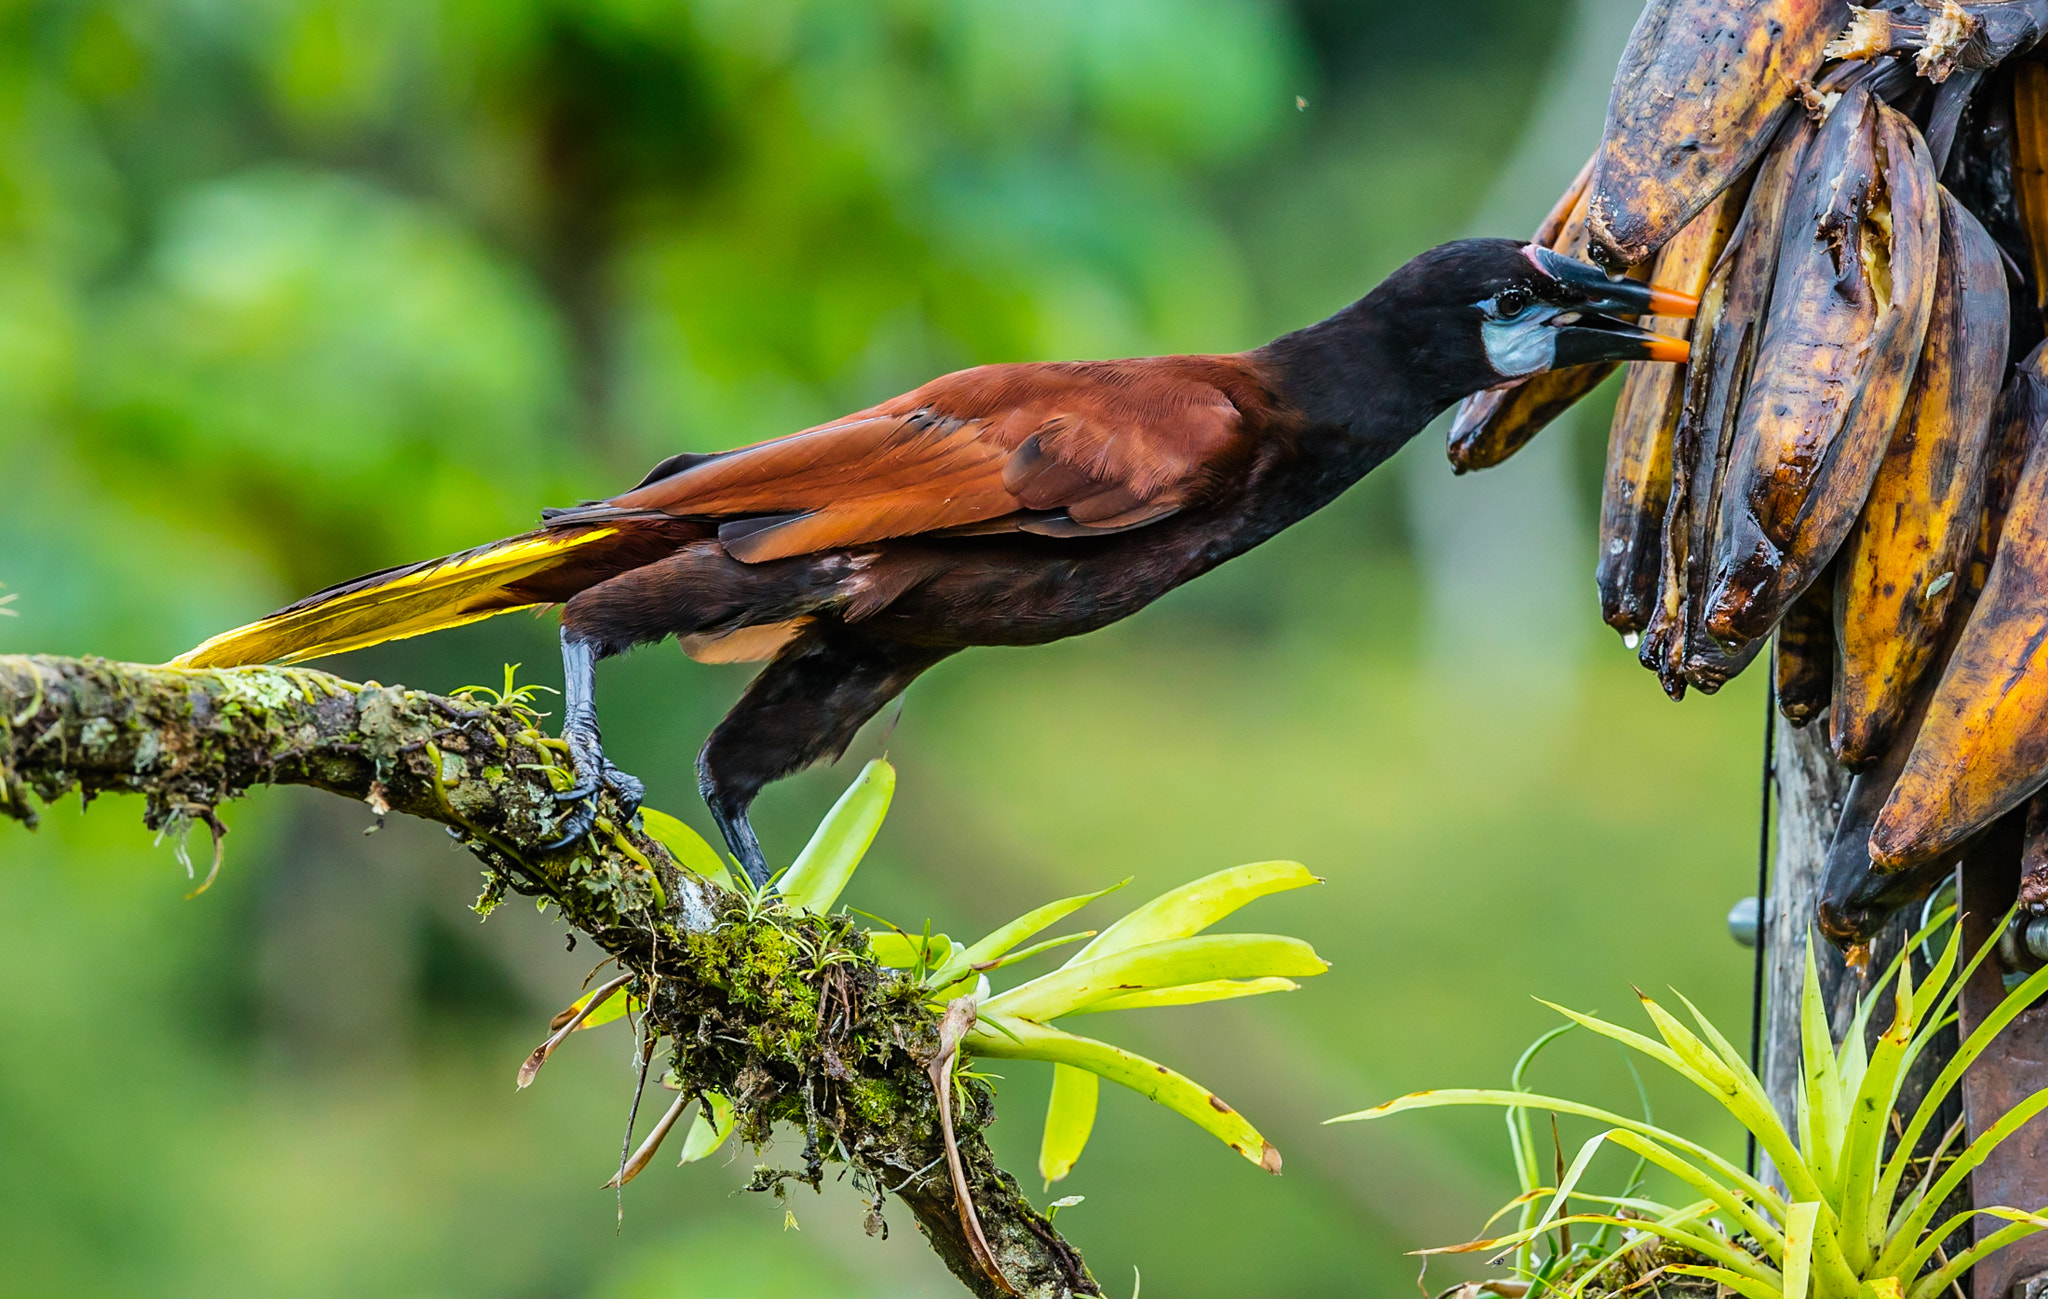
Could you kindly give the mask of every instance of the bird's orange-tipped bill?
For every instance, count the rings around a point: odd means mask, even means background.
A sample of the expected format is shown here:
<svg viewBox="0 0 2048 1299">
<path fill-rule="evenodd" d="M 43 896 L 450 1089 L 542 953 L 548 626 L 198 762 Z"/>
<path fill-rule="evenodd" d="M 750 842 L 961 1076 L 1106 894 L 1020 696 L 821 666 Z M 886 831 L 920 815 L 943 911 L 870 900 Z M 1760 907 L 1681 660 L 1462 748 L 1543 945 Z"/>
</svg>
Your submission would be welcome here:
<svg viewBox="0 0 2048 1299">
<path fill-rule="evenodd" d="M 1682 362 L 1689 358 L 1689 347 L 1686 340 L 1646 328 L 1631 321 L 1600 314 L 1575 314 L 1558 318 L 1551 369 L 1609 361 L 1637 361 Z"/>
<path fill-rule="evenodd" d="M 1659 334 L 1643 341 L 1644 359 L 1655 362 L 1686 363 L 1690 358 L 1690 345 L 1687 339 Z"/>
<path fill-rule="evenodd" d="M 1655 316 L 1690 319 L 1696 316 L 1701 302 L 1697 296 L 1675 289 L 1652 284 L 1647 286 L 1648 314 Z M 1652 359 L 1668 359 L 1685 360 L 1684 355 L 1673 358 L 1656 357 Z"/>
</svg>

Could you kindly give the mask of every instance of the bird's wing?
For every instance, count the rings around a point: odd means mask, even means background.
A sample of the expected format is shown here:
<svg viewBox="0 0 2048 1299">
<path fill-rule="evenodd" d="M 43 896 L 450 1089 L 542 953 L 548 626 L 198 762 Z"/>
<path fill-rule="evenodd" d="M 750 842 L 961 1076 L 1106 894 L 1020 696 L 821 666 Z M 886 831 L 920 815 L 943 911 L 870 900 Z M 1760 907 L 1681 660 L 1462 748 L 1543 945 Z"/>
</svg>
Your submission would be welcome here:
<svg viewBox="0 0 2048 1299">
<path fill-rule="evenodd" d="M 1156 521 L 1204 497 L 1243 449 L 1243 419 L 1224 389 L 1245 364 L 1233 356 L 1124 362 L 999 365 L 958 372 L 842 420 L 719 455 L 677 457 L 633 490 L 587 510 L 563 511 L 559 519 L 655 513 L 719 521 L 719 539 L 735 558 L 755 562 L 919 534 L 1026 530 L 1057 536 L 1102 535 Z"/>
</svg>

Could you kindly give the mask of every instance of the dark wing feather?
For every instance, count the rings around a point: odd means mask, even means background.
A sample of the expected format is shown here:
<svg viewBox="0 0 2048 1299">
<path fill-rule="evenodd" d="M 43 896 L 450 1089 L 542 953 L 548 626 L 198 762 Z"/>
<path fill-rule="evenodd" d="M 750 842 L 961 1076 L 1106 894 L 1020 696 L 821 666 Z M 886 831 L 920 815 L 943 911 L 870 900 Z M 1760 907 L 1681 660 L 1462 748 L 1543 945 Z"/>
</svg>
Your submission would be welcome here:
<svg viewBox="0 0 2048 1299">
<path fill-rule="evenodd" d="M 1027 530 L 1057 536 L 1103 535 L 1159 520 L 1203 498 L 1244 448 L 1244 421 L 1229 392 L 1256 386 L 1248 361 L 1238 357 L 1173 357 L 1139 361 L 989 366 L 948 375 L 896 399 L 823 426 L 693 462 L 676 458 L 670 471 L 588 511 L 570 511 L 563 521 L 655 514 L 718 521 L 720 543 L 738 559 L 754 562 L 920 534 Z"/>
</svg>

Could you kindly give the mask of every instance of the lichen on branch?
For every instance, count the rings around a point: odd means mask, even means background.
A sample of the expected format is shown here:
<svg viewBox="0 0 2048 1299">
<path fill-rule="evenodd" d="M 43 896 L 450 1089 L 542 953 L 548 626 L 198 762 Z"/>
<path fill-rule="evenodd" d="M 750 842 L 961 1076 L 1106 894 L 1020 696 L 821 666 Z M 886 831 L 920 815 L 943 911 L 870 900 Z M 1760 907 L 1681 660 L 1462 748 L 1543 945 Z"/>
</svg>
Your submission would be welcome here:
<svg viewBox="0 0 2048 1299">
<path fill-rule="evenodd" d="M 110 791 L 143 794 L 145 824 L 156 831 L 201 821 L 221 833 L 215 810 L 258 784 L 310 785 L 365 802 L 379 815 L 398 813 L 441 823 L 485 864 L 484 910 L 508 891 L 544 899 L 618 961 L 643 1012 L 635 1024 L 650 1060 L 666 1049 L 665 1084 L 688 1096 L 730 1097 L 740 1138 L 760 1145 L 781 1122 L 804 1134 L 802 1167 L 757 1173 L 758 1189 L 821 1183 L 825 1163 L 843 1163 L 873 1204 L 872 1229 L 889 1194 L 908 1204 L 933 1248 L 973 1294 L 1099 1294 L 1081 1259 L 995 1164 L 980 1133 L 994 1115 L 991 1093 L 973 1078 L 956 1078 L 954 1123 L 965 1181 L 1001 1277 L 976 1259 L 956 1206 L 928 1065 L 939 1051 L 936 1017 L 911 979 L 875 964 L 862 931 L 842 917 L 817 916 L 736 894 L 685 868 L 662 842 L 626 820 L 605 792 L 596 829 L 582 844 L 549 853 L 533 846 L 555 838 L 556 791 L 573 782 L 564 745 L 542 732 L 521 691 L 474 691 L 452 698 L 296 669 L 179 670 L 84 658 L 0 655 L 0 816 L 35 827 L 38 807 L 77 789 L 88 800 Z"/>
</svg>

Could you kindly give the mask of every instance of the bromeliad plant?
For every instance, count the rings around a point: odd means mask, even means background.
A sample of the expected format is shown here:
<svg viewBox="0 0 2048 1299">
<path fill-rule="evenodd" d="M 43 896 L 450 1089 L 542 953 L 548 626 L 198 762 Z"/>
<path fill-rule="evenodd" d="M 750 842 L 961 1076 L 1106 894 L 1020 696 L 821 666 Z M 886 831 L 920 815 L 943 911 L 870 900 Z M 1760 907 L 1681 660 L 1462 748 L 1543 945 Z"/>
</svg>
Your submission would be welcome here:
<svg viewBox="0 0 2048 1299">
<path fill-rule="evenodd" d="M 1194 1004 L 1296 989 L 1294 979 L 1322 973 L 1328 965 L 1302 940 L 1267 934 L 1203 934 L 1204 930 L 1259 896 L 1320 882 L 1297 862 L 1265 862 L 1223 870 L 1156 897 L 1099 933 L 1072 934 L 1018 950 L 1019 945 L 1085 905 L 1128 883 L 1046 904 L 971 945 L 899 933 L 870 935 L 881 963 L 910 970 L 936 1007 L 969 998 L 975 1015 L 961 1045 L 974 1056 L 1048 1061 L 1054 1065 L 1053 1088 L 1041 1146 L 1040 1171 L 1049 1184 L 1069 1174 L 1091 1134 L 1101 1078 L 1123 1085 L 1187 1118 L 1269 1172 L 1280 1171 L 1280 1152 L 1235 1110 L 1194 1080 L 1129 1050 L 1053 1026 L 1061 1018 L 1111 1011 Z M 986 974 L 1052 948 L 1085 939 L 1091 941 L 1058 969 L 995 994 Z"/>
<path fill-rule="evenodd" d="M 1787 1130 L 1742 1054 L 1681 995 L 1697 1033 L 1645 995 L 1641 1001 L 1658 1034 L 1654 1039 L 1589 1015 L 1554 1006 L 1568 1020 L 1646 1056 L 1708 1093 L 1754 1136 L 1784 1180 L 1784 1195 L 1706 1147 L 1667 1130 L 1590 1105 L 1519 1090 L 1444 1090 L 1414 1094 L 1330 1122 L 1376 1119 L 1411 1110 L 1478 1105 L 1579 1116 L 1610 1126 L 1586 1142 L 1554 1188 L 1531 1189 L 1502 1211 L 1544 1206 L 1516 1232 L 1435 1252 L 1518 1251 L 1545 1232 L 1582 1223 L 1664 1241 L 1697 1261 L 1664 1263 L 1662 1271 L 1714 1281 L 1751 1299 L 1934 1299 L 1970 1266 L 2014 1241 L 2048 1227 L 2048 1211 L 1986 1206 L 1935 1220 L 1949 1194 L 2010 1135 L 2048 1105 L 2048 1088 L 2034 1093 L 1959 1153 L 1953 1153 L 1960 1123 L 1940 1136 L 1932 1158 L 1919 1162 L 1913 1154 L 1965 1072 L 2016 1015 L 2048 991 L 2048 968 L 2028 977 L 1963 1043 L 1911 1115 L 1894 1118 L 1905 1076 L 1952 1015 L 1962 987 L 1988 952 L 1981 950 L 1958 971 L 1961 926 L 1953 924 L 1944 950 L 1918 988 L 1903 955 L 1862 1001 L 1839 1049 L 1833 1044 L 1810 949 L 1802 1005 L 1802 1078 L 1795 1133 Z M 1700 1198 L 1676 1207 L 1634 1195 L 1602 1196 L 1577 1189 L 1596 1152 L 1614 1145 L 1666 1171 Z M 1941 1255 L 1941 1244 L 1977 1213 L 2007 1224 L 1951 1259 Z M 1865 1029 L 1878 996 L 1895 981 L 1892 1024 L 1866 1052 Z M 1579 1295 L 1611 1269 L 1619 1250 L 1550 1285 Z M 1571 1199 L 1606 1206 L 1603 1212 L 1571 1212 Z"/>
<path fill-rule="evenodd" d="M 1296 978 L 1321 974 L 1328 966 L 1300 939 L 1267 934 L 1205 934 L 1207 929 L 1257 897 L 1320 882 L 1297 862 L 1265 862 L 1220 871 L 1154 898 L 1100 932 L 1075 933 L 1025 946 L 1030 940 L 1088 904 L 1130 882 L 1044 904 L 966 946 L 940 935 L 912 934 L 893 928 L 869 933 L 870 949 L 882 965 L 906 971 L 937 1009 L 961 1006 L 960 1051 L 976 1057 L 1042 1060 L 1054 1064 L 1053 1088 L 1041 1146 L 1040 1170 L 1048 1184 L 1067 1177 L 1092 1133 L 1100 1078 L 1123 1085 L 1187 1118 L 1269 1172 L 1280 1170 L 1280 1152 L 1220 1097 L 1188 1077 L 1122 1047 L 1054 1027 L 1054 1021 L 1083 1014 L 1182 1005 L 1294 990 Z M 832 907 L 882 820 L 893 785 L 893 772 L 879 760 L 848 791 L 779 885 L 785 902 L 821 912 Z M 997 993 L 987 975 L 1058 947 L 1086 940 L 1086 945 L 1058 969 Z"/>
<path fill-rule="evenodd" d="M 1174 1110 L 1269 1172 L 1280 1171 L 1279 1151 L 1227 1103 L 1193 1080 L 1130 1050 L 1055 1026 L 1055 1021 L 1085 1014 L 1201 1003 L 1296 989 L 1295 979 L 1322 973 L 1328 965 L 1302 940 L 1269 934 L 1209 934 L 1202 932 L 1256 898 L 1320 882 L 1297 862 L 1265 862 L 1220 871 L 1154 898 L 1107 927 L 1031 943 L 1043 931 L 1128 882 L 1040 906 L 971 944 L 890 926 L 867 932 L 868 952 L 884 967 L 900 971 L 940 1016 L 945 1070 L 963 1067 L 967 1057 L 1032 1059 L 1053 1063 L 1054 1079 L 1039 1164 L 1048 1185 L 1068 1175 L 1092 1132 L 1100 1079 L 1106 1078 Z M 688 868 L 740 894 L 754 912 L 830 913 L 884 822 L 896 781 L 892 766 L 873 760 L 832 808 L 795 862 L 758 894 L 728 870 L 713 849 L 681 821 L 643 808 L 643 826 Z M 588 993 L 555 1018 L 552 1035 L 530 1055 L 519 1075 L 523 1088 L 568 1035 L 620 1018 L 639 1008 L 623 976 Z M 685 1144 L 684 1163 L 712 1154 L 733 1130 L 733 1109 L 727 1097 L 707 1094 Z M 1078 941 L 1087 943 L 1058 969 L 994 993 L 989 974 Z M 620 1171 L 623 1182 L 644 1169 L 683 1110 L 681 1097 Z M 934 1082 L 945 1095 L 951 1074 L 934 1069 Z"/>
</svg>

